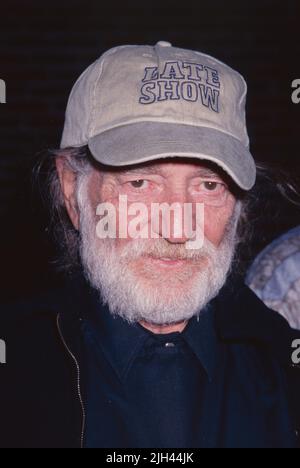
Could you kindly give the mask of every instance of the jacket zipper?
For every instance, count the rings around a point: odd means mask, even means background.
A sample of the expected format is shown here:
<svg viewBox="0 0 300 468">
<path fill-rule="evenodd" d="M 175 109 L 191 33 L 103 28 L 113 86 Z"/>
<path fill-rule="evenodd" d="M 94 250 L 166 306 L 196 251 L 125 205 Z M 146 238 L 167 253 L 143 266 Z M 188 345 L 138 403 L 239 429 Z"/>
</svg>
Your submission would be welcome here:
<svg viewBox="0 0 300 468">
<path fill-rule="evenodd" d="M 82 396 L 81 388 L 81 384 L 80 379 L 81 381 L 80 368 L 78 362 L 76 358 L 68 346 L 65 340 L 62 332 L 60 326 L 60 314 L 58 314 L 57 317 L 57 326 L 61 340 L 68 353 L 74 362 L 76 367 L 77 375 L 77 391 L 82 411 L 82 424 L 81 431 L 80 444 L 80 448 L 83 449 L 84 441 L 84 437 L 86 418 L 86 414 Z"/>
</svg>

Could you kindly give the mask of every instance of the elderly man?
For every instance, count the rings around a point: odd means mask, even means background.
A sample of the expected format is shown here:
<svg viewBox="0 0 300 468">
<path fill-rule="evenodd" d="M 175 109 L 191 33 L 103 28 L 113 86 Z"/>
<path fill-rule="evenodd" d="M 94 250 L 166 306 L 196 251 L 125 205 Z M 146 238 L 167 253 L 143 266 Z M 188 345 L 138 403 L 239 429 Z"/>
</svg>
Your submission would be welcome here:
<svg viewBox="0 0 300 468">
<path fill-rule="evenodd" d="M 27 304 L 3 311 L 0 330 L 7 347 L 7 364 L 1 368 L 1 446 L 30 447 L 183 448 L 220 447 L 297 447 L 299 420 L 297 396 L 300 389 L 297 362 L 292 359 L 300 334 L 291 330 L 283 318 L 268 309 L 244 284 L 233 280 L 234 259 L 248 193 L 255 185 L 256 167 L 250 152 L 245 120 L 246 83 L 238 73 L 216 59 L 198 52 L 175 48 L 165 41 L 154 46 L 124 46 L 108 51 L 87 69 L 76 82 L 69 98 L 61 148 L 54 152 L 55 170 L 50 175 L 50 193 L 60 221 L 60 242 L 68 260 L 65 266 L 81 265 L 64 288 Z"/>
</svg>

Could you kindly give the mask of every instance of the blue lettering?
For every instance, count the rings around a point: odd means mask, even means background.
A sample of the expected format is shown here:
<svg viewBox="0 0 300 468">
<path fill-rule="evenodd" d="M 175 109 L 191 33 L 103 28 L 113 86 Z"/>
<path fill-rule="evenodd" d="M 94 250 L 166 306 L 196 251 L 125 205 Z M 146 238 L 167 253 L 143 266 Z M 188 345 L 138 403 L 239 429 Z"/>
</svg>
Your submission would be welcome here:
<svg viewBox="0 0 300 468">
<path fill-rule="evenodd" d="M 207 75 L 207 79 L 206 81 L 208 85 L 220 88 L 220 83 L 218 71 L 207 66 L 203 67 L 206 71 Z"/>
<path fill-rule="evenodd" d="M 158 68 L 156 67 L 146 67 L 145 70 L 145 75 L 143 81 L 144 82 L 146 82 L 156 80 L 158 79 Z"/>
<path fill-rule="evenodd" d="M 187 77 L 188 80 L 201 81 L 203 80 L 199 74 L 199 72 L 203 71 L 203 65 L 194 63 L 186 62 L 183 63 L 183 68 L 184 68 L 188 69 L 189 73 Z"/>
<path fill-rule="evenodd" d="M 197 84 L 193 82 L 183 82 L 181 85 L 181 94 L 184 100 L 185 99 L 186 101 L 190 101 L 194 102 L 197 101 L 198 97 L 198 91 Z"/>
<path fill-rule="evenodd" d="M 160 76 L 160 78 L 167 79 L 183 79 L 186 77 L 182 74 L 180 66 L 178 62 L 166 62 L 165 67 L 163 72 Z"/>
<path fill-rule="evenodd" d="M 142 104 L 152 104 L 154 101 L 155 103 L 156 97 L 155 92 L 151 91 L 154 90 L 156 85 L 155 84 L 154 82 L 149 82 L 151 83 L 146 83 L 142 86 L 141 91 L 142 97 L 140 97 L 139 102 Z"/>
<path fill-rule="evenodd" d="M 164 101 L 168 99 L 174 100 L 178 100 L 180 99 L 179 90 L 179 83 L 176 81 L 158 81 L 159 90 L 159 94 L 158 101 Z"/>
<path fill-rule="evenodd" d="M 203 84 L 199 84 L 201 98 L 203 105 L 207 107 L 216 112 L 219 112 L 219 98 L 220 92 L 216 90 L 212 90 L 211 88 L 207 87 L 206 88 Z"/>
</svg>

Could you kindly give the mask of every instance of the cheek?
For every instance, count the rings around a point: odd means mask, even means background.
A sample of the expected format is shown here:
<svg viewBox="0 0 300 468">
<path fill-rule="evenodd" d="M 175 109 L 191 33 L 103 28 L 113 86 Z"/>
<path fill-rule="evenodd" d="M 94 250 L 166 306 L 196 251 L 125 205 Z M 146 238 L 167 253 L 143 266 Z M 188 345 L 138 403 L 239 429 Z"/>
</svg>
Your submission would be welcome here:
<svg viewBox="0 0 300 468">
<path fill-rule="evenodd" d="M 235 205 L 235 201 L 234 197 L 230 197 L 226 206 L 220 208 L 205 206 L 205 218 L 204 229 L 205 237 L 216 246 L 219 246 L 223 239 L 226 227 L 228 223 L 234 212 Z"/>
</svg>

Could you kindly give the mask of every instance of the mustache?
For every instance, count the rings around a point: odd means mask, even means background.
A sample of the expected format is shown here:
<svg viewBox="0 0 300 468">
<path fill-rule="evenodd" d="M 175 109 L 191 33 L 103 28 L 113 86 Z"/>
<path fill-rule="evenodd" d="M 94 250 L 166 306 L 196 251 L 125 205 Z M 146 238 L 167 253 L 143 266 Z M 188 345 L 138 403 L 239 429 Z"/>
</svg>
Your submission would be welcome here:
<svg viewBox="0 0 300 468">
<path fill-rule="evenodd" d="M 134 260 L 149 256 L 156 258 L 161 258 L 163 257 L 175 260 L 183 260 L 198 261 L 203 259 L 216 253 L 219 250 L 207 239 L 206 239 L 201 249 L 196 250 L 192 249 L 190 250 L 185 247 L 185 244 L 172 244 L 164 239 L 150 240 L 142 239 L 136 240 L 123 247 L 120 253 L 120 258 L 127 261 Z"/>
<path fill-rule="evenodd" d="M 137 260 L 143 257 L 151 256 L 157 259 L 163 257 L 175 260 L 189 260 L 196 263 L 201 262 L 205 259 L 214 259 L 218 262 L 218 254 L 222 252 L 224 246 L 231 246 L 233 254 L 238 241 L 237 234 L 237 226 L 241 210 L 241 205 L 238 204 L 233 215 L 228 222 L 225 229 L 223 238 L 220 244 L 216 246 L 205 236 L 202 247 L 199 249 L 187 249 L 185 243 L 172 243 L 163 238 L 153 239 L 135 239 L 122 248 L 118 255 L 120 261 L 129 262 L 133 260 Z M 114 242 L 112 239 L 111 247 L 114 251 Z"/>
</svg>

